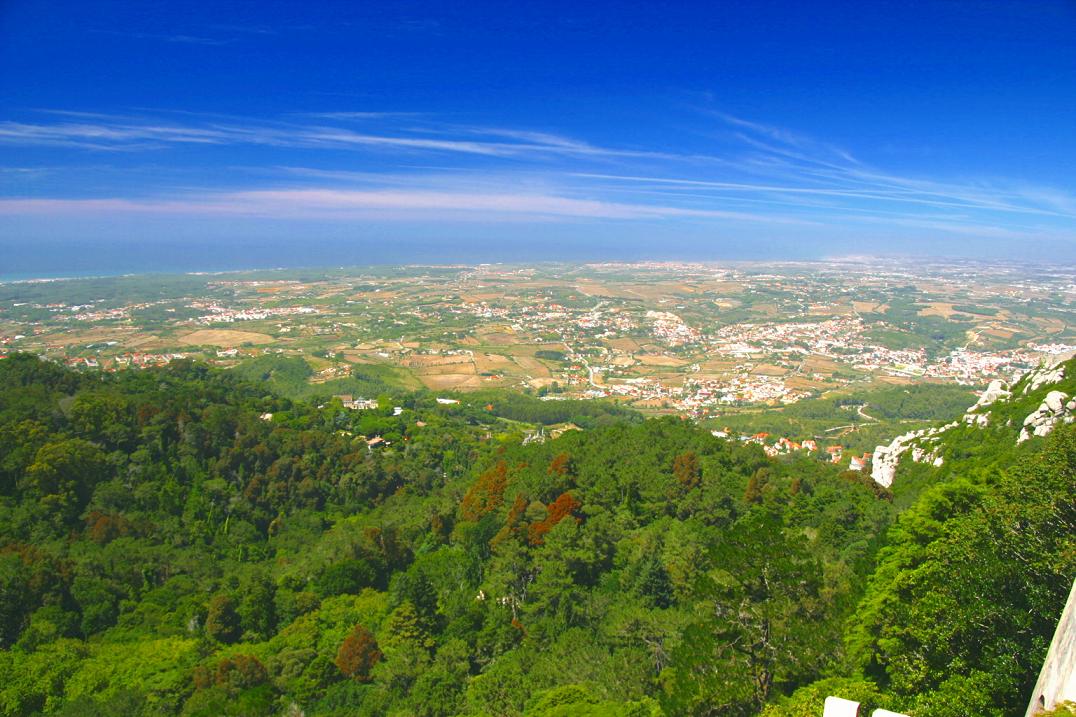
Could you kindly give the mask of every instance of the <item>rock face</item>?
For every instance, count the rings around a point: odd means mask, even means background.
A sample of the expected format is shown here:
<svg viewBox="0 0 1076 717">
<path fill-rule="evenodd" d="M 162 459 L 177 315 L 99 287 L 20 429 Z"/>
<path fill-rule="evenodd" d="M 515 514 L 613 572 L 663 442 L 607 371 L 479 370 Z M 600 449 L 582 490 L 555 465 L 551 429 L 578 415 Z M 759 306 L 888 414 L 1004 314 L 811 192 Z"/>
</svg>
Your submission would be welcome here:
<svg viewBox="0 0 1076 717">
<path fill-rule="evenodd" d="M 1026 375 L 1027 381 L 1021 394 L 1026 395 L 1045 385 L 1061 381 L 1064 377 L 1064 366 L 1059 364 L 1048 365 L 1033 370 Z"/>
<path fill-rule="evenodd" d="M 911 460 L 920 463 L 929 463 L 937 467 L 943 465 L 943 458 L 940 454 L 941 435 L 962 423 L 970 426 L 985 428 L 991 425 L 991 407 L 996 403 L 1027 401 L 1021 398 L 1065 379 L 1067 357 L 1059 356 L 1015 379 L 1011 385 L 999 380 L 992 381 L 979 397 L 977 402 L 967 410 L 960 420 L 938 427 L 910 432 L 897 437 L 888 446 L 878 446 L 873 454 L 871 476 L 880 485 L 888 487 L 893 483 L 900 460 L 910 450 Z M 1058 424 L 1076 422 L 1076 399 L 1060 389 L 1048 392 L 1037 409 L 1025 418 L 1016 442 L 1021 443 L 1035 436 L 1047 436 Z M 1002 422 L 1007 426 L 1012 424 L 1010 419 Z"/>
<path fill-rule="evenodd" d="M 982 427 L 988 426 L 990 418 L 988 413 L 980 412 L 993 404 L 997 401 L 1011 398 L 1012 394 L 1008 385 L 1004 381 L 997 379 L 990 383 L 986 390 L 981 394 L 976 404 L 969 408 L 963 417 L 965 423 Z"/>
<path fill-rule="evenodd" d="M 1027 440 L 1032 436 L 1047 436 L 1059 422 L 1071 423 L 1074 417 L 1072 411 L 1073 407 L 1076 407 L 1076 401 L 1067 401 L 1069 395 L 1060 391 L 1051 391 L 1045 398 L 1037 410 L 1028 415 L 1023 422 L 1023 427 L 1016 442 L 1021 443 Z"/>
<path fill-rule="evenodd" d="M 990 383 L 985 391 L 980 396 L 977 402 L 969 411 L 970 412 L 990 405 L 1001 399 L 1008 399 L 1012 395 L 1008 385 L 1003 381 L 999 379 L 995 379 Z"/>
<path fill-rule="evenodd" d="M 936 447 L 931 445 L 939 440 L 941 434 L 958 425 L 960 423 L 955 421 L 943 426 L 913 431 L 897 437 L 887 446 L 877 446 L 873 455 L 871 478 L 884 487 L 888 487 L 892 484 L 901 456 L 912 447 L 912 458 L 915 462 L 932 464 L 936 467 L 943 465 L 944 460 L 937 452 Z"/>
<path fill-rule="evenodd" d="M 1069 397 L 1064 392 L 1058 391 L 1051 391 L 1044 400 L 1043 405 L 1048 408 L 1053 412 L 1058 413 L 1062 411 L 1066 400 Z"/>
</svg>

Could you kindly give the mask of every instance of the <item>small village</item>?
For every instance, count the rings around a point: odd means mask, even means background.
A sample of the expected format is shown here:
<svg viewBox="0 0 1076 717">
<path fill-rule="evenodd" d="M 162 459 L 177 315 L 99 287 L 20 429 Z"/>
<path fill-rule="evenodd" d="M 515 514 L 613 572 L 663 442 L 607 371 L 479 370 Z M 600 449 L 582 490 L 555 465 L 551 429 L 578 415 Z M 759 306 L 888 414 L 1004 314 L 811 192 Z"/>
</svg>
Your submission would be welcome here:
<svg viewBox="0 0 1076 717">
<path fill-rule="evenodd" d="M 726 412 L 752 406 L 788 406 L 817 396 L 858 390 L 862 386 L 938 383 L 976 387 L 1034 366 L 1044 357 L 1074 349 L 1076 336 L 1068 319 L 1075 294 L 1071 281 L 1061 275 L 1031 278 L 967 266 L 893 267 L 883 272 L 872 266 L 810 264 L 750 266 L 642 262 L 571 267 L 513 267 L 487 264 L 434 273 L 403 267 L 381 275 L 360 270 L 309 283 L 271 272 L 253 278 L 188 274 L 169 297 L 142 298 L 134 278 L 126 300 L 93 298 L 80 291 L 75 301 L 33 301 L 35 283 L 1 285 L 12 298 L 0 301 L 0 353 L 27 350 L 79 368 L 116 370 L 155 366 L 185 357 L 230 366 L 265 357 L 300 356 L 311 368 L 310 382 L 328 384 L 371 366 L 391 370 L 402 385 L 456 393 L 494 387 L 532 393 L 545 400 L 612 399 L 653 414 L 672 413 L 696 420 L 717 420 Z M 989 294 L 993 303 L 972 313 L 962 309 L 971 298 Z M 50 298 L 80 285 L 75 281 L 47 283 Z M 767 449 L 781 452 L 794 450 L 774 437 Z"/>
</svg>

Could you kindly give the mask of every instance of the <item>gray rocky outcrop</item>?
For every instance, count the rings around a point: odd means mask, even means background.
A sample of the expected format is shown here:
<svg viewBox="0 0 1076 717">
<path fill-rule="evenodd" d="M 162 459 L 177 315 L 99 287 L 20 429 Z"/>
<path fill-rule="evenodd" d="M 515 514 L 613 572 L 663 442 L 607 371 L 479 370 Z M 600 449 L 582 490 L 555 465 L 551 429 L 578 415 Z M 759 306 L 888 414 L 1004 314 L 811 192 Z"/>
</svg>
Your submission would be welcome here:
<svg viewBox="0 0 1076 717">
<path fill-rule="evenodd" d="M 1036 411 L 1028 415 L 1023 422 L 1023 427 L 1017 440 L 1018 444 L 1028 440 L 1033 436 L 1047 436 L 1060 422 L 1069 423 L 1073 422 L 1073 407 L 1076 407 L 1076 401 L 1070 401 L 1068 395 L 1061 391 L 1050 391 Z"/>
<path fill-rule="evenodd" d="M 901 456 L 910 449 L 913 449 L 911 455 L 914 462 L 927 463 L 940 467 L 945 461 L 938 453 L 936 444 L 942 433 L 960 424 L 955 421 L 943 426 L 916 430 L 897 437 L 887 446 L 877 446 L 873 455 L 871 476 L 873 480 L 886 488 L 892 484 Z"/>
<path fill-rule="evenodd" d="M 1059 363 L 1049 363 L 1029 372 L 1026 376 L 1027 381 L 1022 392 L 1024 396 L 1046 385 L 1059 382 L 1064 378 L 1064 366 Z M 1056 357 L 1054 361 L 1060 361 L 1060 357 Z"/>
<path fill-rule="evenodd" d="M 876 447 L 872 460 L 871 476 L 879 484 L 886 487 L 892 485 L 901 457 L 911 449 L 911 460 L 940 467 L 944 461 L 938 449 L 941 434 L 960 424 L 985 428 L 991 423 L 990 407 L 997 402 L 1011 400 L 1016 390 L 1021 395 L 1026 395 L 1065 379 L 1065 367 L 1063 362 L 1069 356 L 1057 356 L 1021 377 L 1014 378 L 1012 385 L 1000 380 L 993 380 L 974 403 L 959 420 L 939 427 L 914 431 L 895 437 L 890 444 Z M 1037 409 L 1024 419 L 1017 443 L 1021 443 L 1035 436 L 1047 436 L 1058 424 L 1076 422 L 1076 399 L 1059 390 L 1049 391 Z"/>
</svg>

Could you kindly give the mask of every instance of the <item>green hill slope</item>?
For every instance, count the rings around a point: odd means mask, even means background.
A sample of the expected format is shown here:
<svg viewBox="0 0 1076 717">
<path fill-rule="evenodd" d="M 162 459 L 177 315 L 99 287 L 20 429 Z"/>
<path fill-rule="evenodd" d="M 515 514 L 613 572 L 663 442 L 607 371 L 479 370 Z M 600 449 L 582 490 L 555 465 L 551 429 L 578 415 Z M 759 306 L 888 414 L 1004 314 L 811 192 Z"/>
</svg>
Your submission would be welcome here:
<svg viewBox="0 0 1076 717">
<path fill-rule="evenodd" d="M 768 715 L 801 715 L 820 703 L 822 690 L 884 704 L 917 717 L 1022 714 L 1076 570 L 1076 436 L 1071 398 L 1076 392 L 1076 361 L 1028 373 L 1010 386 L 995 384 L 964 416 L 938 430 L 903 442 L 892 485 L 897 505 L 908 505 L 888 532 L 863 599 L 845 627 L 846 664 L 833 674 L 844 679 L 800 691 L 790 700 L 769 708 Z"/>
<path fill-rule="evenodd" d="M 492 396 L 493 407 L 441 403 L 418 393 L 364 412 L 282 398 L 236 374 L 186 362 L 155 370 L 80 375 L 23 355 L 0 361 L 0 714 L 231 715 L 767 715 L 817 714 L 825 694 L 837 692 L 916 715 L 1009 714 L 1035 675 L 1072 572 L 1074 429 L 1060 419 L 1049 436 L 1017 442 L 1021 419 L 1049 394 L 1019 384 L 991 406 L 988 426 L 961 422 L 933 442 L 942 464 L 900 461 L 892 492 L 864 475 L 805 458 L 773 462 L 757 446 L 723 441 L 691 423 L 673 419 L 639 421 L 635 414 L 604 408 L 555 440 L 521 442 L 523 420 L 552 421 L 544 405 Z"/>
</svg>

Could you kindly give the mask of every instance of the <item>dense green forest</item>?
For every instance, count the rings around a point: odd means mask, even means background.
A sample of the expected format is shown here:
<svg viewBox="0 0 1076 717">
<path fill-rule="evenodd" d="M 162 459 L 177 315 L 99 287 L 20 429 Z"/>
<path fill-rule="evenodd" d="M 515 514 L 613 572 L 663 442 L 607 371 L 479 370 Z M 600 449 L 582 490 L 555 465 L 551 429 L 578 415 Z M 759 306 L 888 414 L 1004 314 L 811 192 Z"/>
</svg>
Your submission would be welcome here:
<svg viewBox="0 0 1076 717">
<path fill-rule="evenodd" d="M 348 412 L 337 401 L 289 399 L 269 389 L 290 376 L 222 371 L 182 360 L 157 370 L 78 374 L 27 355 L 0 360 L 0 715 L 577 715 L 636 717 L 663 715 L 817 716 L 826 694 L 839 694 L 920 717 L 1022 713 L 1074 573 L 1076 429 L 1068 425 L 1016 447 L 1012 425 L 954 431 L 942 471 L 916 465 L 914 478 L 891 493 L 864 476 L 803 457 L 770 461 L 758 446 L 721 441 L 692 423 L 675 419 L 647 420 L 616 406 L 489 395 L 447 406 L 422 393 L 382 396 L 378 410 Z M 529 425 L 571 421 L 584 428 L 544 442 L 519 440 Z M 890 397 L 897 413 L 921 410 L 900 395 Z"/>
<path fill-rule="evenodd" d="M 352 368 L 350 376 L 317 383 L 310 383 L 309 379 L 315 373 L 304 358 L 297 356 L 264 355 L 240 363 L 231 370 L 244 379 L 266 387 L 278 395 L 295 399 L 313 399 L 342 394 L 351 394 L 359 396 L 376 396 L 380 394 L 395 392 L 401 382 L 399 369 L 380 365 L 357 365 Z"/>
</svg>

